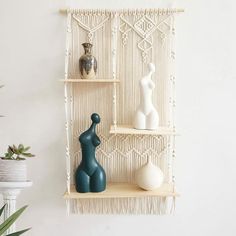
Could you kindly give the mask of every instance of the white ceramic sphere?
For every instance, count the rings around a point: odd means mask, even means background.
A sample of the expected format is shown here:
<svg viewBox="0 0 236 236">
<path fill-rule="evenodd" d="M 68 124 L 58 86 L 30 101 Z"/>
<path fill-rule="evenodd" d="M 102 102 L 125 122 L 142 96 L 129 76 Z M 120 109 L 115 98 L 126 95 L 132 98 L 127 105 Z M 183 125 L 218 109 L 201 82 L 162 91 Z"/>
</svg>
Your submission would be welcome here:
<svg viewBox="0 0 236 236">
<path fill-rule="evenodd" d="M 135 179 L 138 186 L 145 190 L 152 190 L 156 189 L 162 185 L 164 179 L 164 175 L 160 168 L 159 167 L 155 165 L 149 160 L 148 162 L 136 171 Z"/>
</svg>

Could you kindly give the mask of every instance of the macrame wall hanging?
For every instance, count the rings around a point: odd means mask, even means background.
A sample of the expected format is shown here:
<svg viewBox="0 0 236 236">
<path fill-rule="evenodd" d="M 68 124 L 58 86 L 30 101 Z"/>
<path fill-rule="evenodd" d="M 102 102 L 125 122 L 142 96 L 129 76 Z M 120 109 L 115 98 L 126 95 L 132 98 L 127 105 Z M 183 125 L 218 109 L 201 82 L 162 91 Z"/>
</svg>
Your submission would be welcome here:
<svg viewBox="0 0 236 236">
<path fill-rule="evenodd" d="M 175 53 L 173 43 L 175 35 L 174 20 L 174 14 L 183 11 L 175 9 L 127 10 L 112 11 L 108 10 L 84 10 L 68 9 L 67 14 L 67 35 L 65 69 L 65 98 L 67 142 L 66 153 L 67 175 L 67 191 L 65 195 L 68 212 L 126 214 L 164 214 L 171 211 L 174 207 L 176 195 L 174 171 L 175 151 L 175 126 L 174 121 L 175 99 L 174 93 L 175 89 L 175 82 L 174 67 Z M 101 120 L 97 133 L 101 140 L 101 144 L 96 152 L 96 156 L 106 172 L 110 190 L 106 193 L 92 194 L 79 194 L 74 191 L 74 173 L 81 159 L 81 152 L 78 137 L 90 124 L 90 115 L 95 112 L 101 115 Z M 153 80 L 156 85 L 153 95 L 153 102 L 159 113 L 161 129 L 157 132 L 138 132 L 133 130 L 131 126 L 135 110 L 139 103 L 139 79 L 147 73 L 147 65 L 150 61 L 156 65 L 156 69 Z M 145 163 L 147 156 L 151 157 L 153 163 L 159 166 L 164 173 L 165 178 L 163 187 L 159 191 L 149 192 L 137 190 L 134 184 L 134 171 Z M 81 81 L 79 75 L 79 58 L 83 53 L 82 43 L 89 42 L 93 44 L 93 55 L 97 58 L 98 64 L 97 78 L 93 81 Z"/>
</svg>

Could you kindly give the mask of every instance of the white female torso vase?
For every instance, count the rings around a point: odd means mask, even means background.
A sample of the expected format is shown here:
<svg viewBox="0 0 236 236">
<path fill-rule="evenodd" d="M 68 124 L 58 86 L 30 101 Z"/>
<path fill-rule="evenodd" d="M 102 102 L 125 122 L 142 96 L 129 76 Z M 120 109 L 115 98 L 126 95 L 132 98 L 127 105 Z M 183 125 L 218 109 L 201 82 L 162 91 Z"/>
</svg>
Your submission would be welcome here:
<svg viewBox="0 0 236 236">
<path fill-rule="evenodd" d="M 135 176 L 136 184 L 140 187 L 145 190 L 152 190 L 156 189 L 162 185 L 164 179 L 164 175 L 161 169 L 157 166 L 152 163 L 150 157 L 148 157 L 148 160 L 146 164 L 145 164 L 136 171 Z"/>
<path fill-rule="evenodd" d="M 155 87 L 155 85 L 151 78 L 152 75 L 155 71 L 155 65 L 151 63 L 149 63 L 149 73 L 139 81 L 140 89 L 140 103 L 136 111 L 134 119 L 134 128 L 139 129 L 143 129 L 154 130 L 158 129 L 159 123 L 159 116 L 157 111 L 153 105 L 152 100 L 152 92 Z"/>
</svg>

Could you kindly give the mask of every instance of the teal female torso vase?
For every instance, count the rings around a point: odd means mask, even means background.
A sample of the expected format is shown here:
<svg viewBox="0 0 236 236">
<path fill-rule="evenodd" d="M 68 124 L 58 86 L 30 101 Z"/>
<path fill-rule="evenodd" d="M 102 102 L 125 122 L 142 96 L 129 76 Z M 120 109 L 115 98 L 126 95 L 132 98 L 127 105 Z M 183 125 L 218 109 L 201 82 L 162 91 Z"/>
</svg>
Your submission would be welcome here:
<svg viewBox="0 0 236 236">
<path fill-rule="evenodd" d="M 78 192 L 84 193 L 89 192 L 101 192 L 105 190 L 106 186 L 106 175 L 104 170 L 101 166 L 96 159 L 95 155 L 95 151 L 96 147 L 100 145 L 101 142 L 99 138 L 96 133 L 96 126 L 100 121 L 100 116 L 94 112 L 91 117 L 92 123 L 89 129 L 80 135 L 79 140 L 81 146 L 82 152 L 82 160 L 77 169 L 75 174 L 76 190 Z"/>
</svg>

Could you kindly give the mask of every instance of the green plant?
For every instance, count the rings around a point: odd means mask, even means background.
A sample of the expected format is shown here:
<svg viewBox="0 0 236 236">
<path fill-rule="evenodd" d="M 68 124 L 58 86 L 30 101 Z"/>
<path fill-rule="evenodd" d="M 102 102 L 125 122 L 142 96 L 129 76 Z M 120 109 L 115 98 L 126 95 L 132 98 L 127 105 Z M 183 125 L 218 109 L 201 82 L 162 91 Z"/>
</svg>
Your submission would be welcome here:
<svg viewBox="0 0 236 236">
<path fill-rule="evenodd" d="M 0 226 L 0 235 L 3 235 L 17 219 L 23 212 L 27 207 L 28 206 L 25 206 L 21 208 L 14 213 L 3 222 Z M 24 230 L 23 230 L 13 233 L 6 235 L 7 236 L 18 236 L 24 233 L 29 230 L 31 229 L 29 228 Z M 0 216 L 1 216 L 6 206 L 6 203 L 0 210 Z"/>
<path fill-rule="evenodd" d="M 32 153 L 26 152 L 31 148 L 29 147 L 25 147 L 21 144 L 19 144 L 18 147 L 16 145 L 8 146 L 8 149 L 6 153 L 5 152 L 5 157 L 1 158 L 7 160 L 25 160 L 25 159 L 30 157 L 34 157 L 36 155 L 30 154 Z"/>
</svg>

